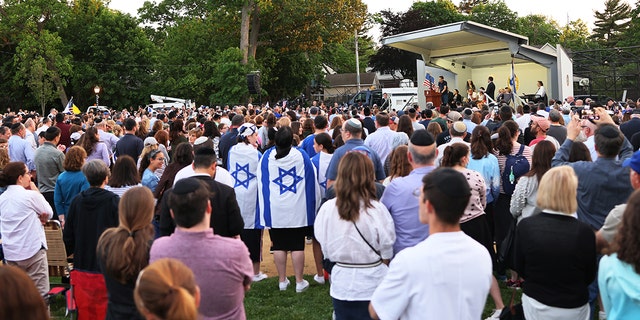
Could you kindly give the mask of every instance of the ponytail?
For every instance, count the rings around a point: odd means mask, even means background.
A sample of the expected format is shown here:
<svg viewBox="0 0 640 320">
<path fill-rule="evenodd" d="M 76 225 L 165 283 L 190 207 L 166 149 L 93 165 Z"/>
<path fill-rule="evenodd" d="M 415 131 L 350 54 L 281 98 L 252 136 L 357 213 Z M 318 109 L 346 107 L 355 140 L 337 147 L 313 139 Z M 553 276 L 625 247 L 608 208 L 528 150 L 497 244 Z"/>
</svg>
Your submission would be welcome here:
<svg viewBox="0 0 640 320">
<path fill-rule="evenodd" d="M 186 289 L 182 287 L 175 287 L 170 289 L 170 293 L 167 297 L 167 302 L 169 306 L 168 310 L 167 310 L 165 319 L 197 319 L 198 315 L 198 310 L 196 304 L 196 300 L 194 296 Z"/>
</svg>

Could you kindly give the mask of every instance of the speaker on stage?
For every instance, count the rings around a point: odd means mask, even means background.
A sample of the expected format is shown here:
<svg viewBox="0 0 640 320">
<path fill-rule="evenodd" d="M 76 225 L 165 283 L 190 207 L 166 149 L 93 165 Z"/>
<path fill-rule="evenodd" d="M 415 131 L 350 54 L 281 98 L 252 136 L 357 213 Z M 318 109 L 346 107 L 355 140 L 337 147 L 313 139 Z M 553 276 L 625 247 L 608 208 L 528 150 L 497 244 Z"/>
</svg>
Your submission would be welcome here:
<svg viewBox="0 0 640 320">
<path fill-rule="evenodd" d="M 259 94 L 261 89 L 260 88 L 260 75 L 257 73 L 250 73 L 252 74 L 247 74 L 247 79 L 248 89 L 250 94 Z"/>
</svg>

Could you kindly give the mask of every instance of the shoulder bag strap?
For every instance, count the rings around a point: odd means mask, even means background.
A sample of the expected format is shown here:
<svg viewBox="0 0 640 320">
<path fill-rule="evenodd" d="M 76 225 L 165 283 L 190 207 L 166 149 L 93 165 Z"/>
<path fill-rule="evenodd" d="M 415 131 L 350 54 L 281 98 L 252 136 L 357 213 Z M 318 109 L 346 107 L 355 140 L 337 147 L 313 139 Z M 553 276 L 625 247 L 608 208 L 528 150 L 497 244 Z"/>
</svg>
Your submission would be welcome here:
<svg viewBox="0 0 640 320">
<path fill-rule="evenodd" d="M 370 248 L 382 259 L 381 254 L 381 253 L 372 246 L 366 239 L 362 234 L 356 224 L 355 221 L 352 221 L 354 225 L 354 226 L 361 237 Z"/>
</svg>

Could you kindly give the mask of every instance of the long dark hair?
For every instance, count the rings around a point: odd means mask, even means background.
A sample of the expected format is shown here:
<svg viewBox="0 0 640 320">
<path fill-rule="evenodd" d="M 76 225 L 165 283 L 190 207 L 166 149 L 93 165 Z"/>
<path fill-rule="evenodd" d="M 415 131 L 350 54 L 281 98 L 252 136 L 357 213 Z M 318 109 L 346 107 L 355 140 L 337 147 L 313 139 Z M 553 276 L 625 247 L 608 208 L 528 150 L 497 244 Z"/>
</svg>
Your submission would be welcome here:
<svg viewBox="0 0 640 320">
<path fill-rule="evenodd" d="M 322 145 L 327 152 L 328 153 L 332 155 L 335 149 L 331 138 L 328 133 L 321 133 L 314 136 L 314 140 L 317 144 Z"/>
<path fill-rule="evenodd" d="M 365 208 L 373 208 L 371 201 L 376 198 L 375 178 L 372 161 L 365 155 L 359 152 L 349 152 L 342 157 L 338 167 L 338 174 L 334 186 L 336 194 L 336 203 L 340 218 L 347 221 L 358 221 L 361 205 L 363 203 Z"/>
<path fill-rule="evenodd" d="M 170 125 L 169 138 L 172 144 L 176 142 L 176 140 L 180 138 L 180 137 L 183 133 L 183 121 L 179 119 L 177 119 Z"/>
<path fill-rule="evenodd" d="M 119 226 L 115 228 L 108 228 L 100 237 L 97 247 L 97 254 L 106 266 L 104 272 L 123 284 L 132 283 L 144 267 L 148 264 L 150 245 L 154 235 L 153 227 L 151 223 L 154 211 L 154 199 L 150 190 L 146 187 L 138 186 L 130 189 L 125 192 L 120 200 L 118 209 L 119 215 Z"/>
<path fill-rule="evenodd" d="M 531 168 L 529 172 L 524 175 L 530 177 L 535 175 L 538 181 L 542 180 L 542 176 L 551 168 L 551 161 L 556 151 L 555 145 L 550 141 L 546 140 L 542 140 L 536 144 L 533 152 Z"/>
<path fill-rule="evenodd" d="M 443 156 L 441 160 L 441 167 L 452 167 L 456 165 L 460 164 L 461 159 L 469 154 L 469 148 L 466 144 L 457 142 L 453 144 L 446 147 L 443 153 Z"/>
<path fill-rule="evenodd" d="M 471 152 L 473 159 L 481 159 L 489 154 L 489 152 L 493 149 L 492 145 L 491 136 L 490 132 L 488 128 L 484 126 L 476 126 L 472 132 L 470 143 Z"/>
<path fill-rule="evenodd" d="M 399 132 L 405 132 L 409 138 L 410 137 L 411 137 L 413 133 L 413 127 L 411 119 L 408 115 L 403 115 L 399 117 L 398 123 L 396 131 Z"/>
<path fill-rule="evenodd" d="M 289 153 L 291 149 L 293 142 L 293 136 L 292 129 L 287 126 L 283 126 L 278 129 L 275 135 L 274 139 L 276 148 L 276 152 L 275 159 L 280 159 L 286 157 Z"/>
<path fill-rule="evenodd" d="M 140 183 L 140 176 L 137 170 L 136 164 L 132 157 L 125 155 L 123 155 L 118 157 L 114 165 L 111 176 L 109 180 L 109 186 L 116 188 L 136 185 Z"/>
<path fill-rule="evenodd" d="M 512 120 L 508 120 L 503 122 L 497 132 L 498 133 L 498 137 L 495 142 L 494 147 L 499 153 L 499 155 L 503 155 L 505 156 L 511 154 L 513 149 L 513 143 L 512 139 L 518 134 L 519 130 L 518 124 Z"/>
<path fill-rule="evenodd" d="M 99 139 L 97 135 L 98 133 L 97 129 L 94 127 L 89 127 L 83 135 L 79 144 L 82 148 L 84 148 L 87 154 L 87 155 L 91 155 L 94 149 L 96 143 L 99 143 Z"/>
<path fill-rule="evenodd" d="M 205 121 L 203 125 L 204 129 L 203 135 L 207 137 L 212 139 L 215 137 L 220 137 L 221 135 L 214 121 Z"/>
</svg>

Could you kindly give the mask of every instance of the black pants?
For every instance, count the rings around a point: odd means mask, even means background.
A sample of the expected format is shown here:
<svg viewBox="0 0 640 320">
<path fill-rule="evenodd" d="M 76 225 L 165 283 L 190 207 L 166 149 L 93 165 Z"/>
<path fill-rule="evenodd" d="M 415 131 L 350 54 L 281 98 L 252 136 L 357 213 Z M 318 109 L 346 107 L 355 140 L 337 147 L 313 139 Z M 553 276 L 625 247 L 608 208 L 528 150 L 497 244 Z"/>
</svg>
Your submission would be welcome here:
<svg viewBox="0 0 640 320">
<path fill-rule="evenodd" d="M 55 205 L 54 198 L 54 192 L 52 191 L 48 192 L 46 192 L 42 193 L 42 194 L 47 202 L 49 203 L 53 210 L 53 215 L 52 220 L 59 220 L 57 212 Z"/>
<path fill-rule="evenodd" d="M 508 195 L 500 193 L 499 197 L 498 197 L 494 211 L 494 239 L 496 243 L 497 252 L 500 252 L 500 247 L 502 242 L 505 238 L 510 227 L 513 222 L 513 216 L 511 215 L 510 208 L 511 195 Z M 501 270 L 497 271 L 502 274 Z"/>
</svg>

